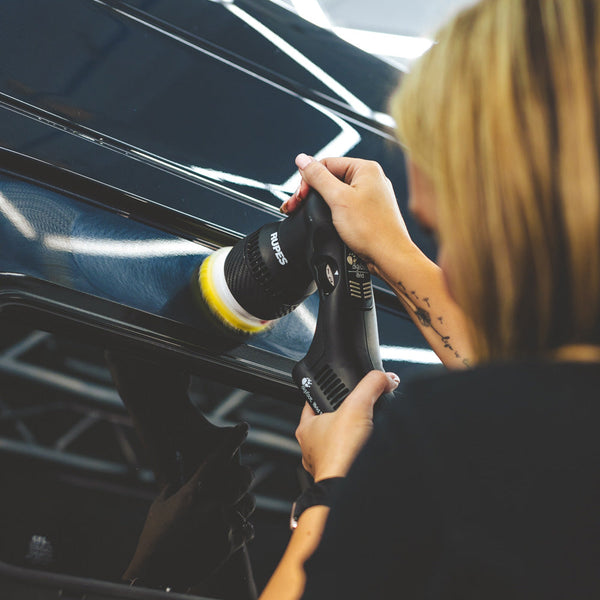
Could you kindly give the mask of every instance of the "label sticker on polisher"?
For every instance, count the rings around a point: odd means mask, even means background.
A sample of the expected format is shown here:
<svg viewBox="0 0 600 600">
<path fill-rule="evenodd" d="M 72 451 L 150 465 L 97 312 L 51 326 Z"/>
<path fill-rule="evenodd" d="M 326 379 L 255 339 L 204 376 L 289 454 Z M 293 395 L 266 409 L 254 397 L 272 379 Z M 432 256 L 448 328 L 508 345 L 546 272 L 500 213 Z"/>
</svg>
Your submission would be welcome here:
<svg viewBox="0 0 600 600">
<path fill-rule="evenodd" d="M 361 309 L 368 310 L 373 306 L 373 293 L 370 274 L 366 263 L 359 258 L 355 253 L 347 249 L 346 260 L 347 265 L 346 269 L 348 292 L 350 296 Z"/>
<path fill-rule="evenodd" d="M 322 414 L 323 412 L 321 408 L 316 404 L 313 398 L 310 390 L 313 384 L 312 379 L 308 377 L 304 377 L 301 381 L 300 389 L 305 396 L 308 402 L 313 409 L 316 414 Z"/>
<path fill-rule="evenodd" d="M 347 271 L 349 275 L 353 276 L 357 279 L 370 279 L 370 274 L 367 265 L 353 252 L 348 249 L 346 258 L 348 265 Z"/>
<path fill-rule="evenodd" d="M 310 391 L 311 386 L 312 388 L 312 380 L 308 377 L 304 377 L 301 382 L 301 390 L 310 402 L 311 401 L 313 400 Z"/>
</svg>

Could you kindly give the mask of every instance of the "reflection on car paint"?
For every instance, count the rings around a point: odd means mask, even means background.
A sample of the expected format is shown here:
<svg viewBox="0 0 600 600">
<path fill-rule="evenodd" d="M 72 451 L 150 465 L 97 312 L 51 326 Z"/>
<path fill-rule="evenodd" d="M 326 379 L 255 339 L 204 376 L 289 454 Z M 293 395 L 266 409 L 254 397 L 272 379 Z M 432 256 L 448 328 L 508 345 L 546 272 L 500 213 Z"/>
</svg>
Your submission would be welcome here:
<svg viewBox="0 0 600 600">
<path fill-rule="evenodd" d="M 378 121 L 380 116 L 377 114 L 339 82 L 329 74 L 281 37 L 234 3 L 227 2 L 223 4 L 226 9 L 249 25 L 298 64 L 313 75 L 338 96 L 344 100 L 359 114 Z M 389 117 L 386 122 L 389 126 Z"/>
<path fill-rule="evenodd" d="M 24 274 L 135 308 L 167 317 L 192 328 L 201 329 L 202 319 L 199 311 L 187 297 L 193 272 L 212 249 L 204 245 L 177 237 L 136 221 L 15 179 L 3 176 L 0 180 L 0 272 Z M 249 341 L 255 347 L 299 359 L 306 351 L 314 333 L 315 315 L 318 303 L 312 298 L 302 309 L 283 318 L 270 330 Z"/>
</svg>

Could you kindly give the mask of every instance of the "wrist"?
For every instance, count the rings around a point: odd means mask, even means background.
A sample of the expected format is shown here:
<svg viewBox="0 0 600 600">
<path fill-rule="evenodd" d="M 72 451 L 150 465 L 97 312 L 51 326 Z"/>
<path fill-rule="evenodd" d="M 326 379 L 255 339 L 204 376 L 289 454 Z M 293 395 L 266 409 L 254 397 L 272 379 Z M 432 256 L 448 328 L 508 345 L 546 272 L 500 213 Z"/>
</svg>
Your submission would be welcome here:
<svg viewBox="0 0 600 600">
<path fill-rule="evenodd" d="M 316 468 L 315 467 L 312 473 L 314 483 L 330 479 L 341 479 L 345 477 L 350 469 L 362 444 L 352 453 L 349 448 L 346 449 L 349 454 L 336 460 L 322 461 L 326 463 Z"/>
<path fill-rule="evenodd" d="M 347 474 L 351 465 L 351 461 L 347 466 L 343 467 L 324 469 L 321 471 L 316 471 L 313 475 L 313 480 L 315 484 L 325 480 L 334 479 L 343 479 Z"/>
<path fill-rule="evenodd" d="M 375 275 L 393 287 L 400 280 L 405 279 L 407 275 L 416 272 L 420 272 L 428 266 L 435 265 L 420 249 L 412 240 L 408 240 L 403 243 L 394 247 L 390 248 L 383 247 L 378 254 L 377 260 L 373 262 L 373 274 Z"/>
<path fill-rule="evenodd" d="M 303 491 L 293 504 L 290 517 L 290 528 L 293 530 L 297 528 L 301 515 L 308 509 L 317 506 L 330 508 L 336 496 L 344 478 L 342 477 L 331 477 L 317 481 Z"/>
</svg>

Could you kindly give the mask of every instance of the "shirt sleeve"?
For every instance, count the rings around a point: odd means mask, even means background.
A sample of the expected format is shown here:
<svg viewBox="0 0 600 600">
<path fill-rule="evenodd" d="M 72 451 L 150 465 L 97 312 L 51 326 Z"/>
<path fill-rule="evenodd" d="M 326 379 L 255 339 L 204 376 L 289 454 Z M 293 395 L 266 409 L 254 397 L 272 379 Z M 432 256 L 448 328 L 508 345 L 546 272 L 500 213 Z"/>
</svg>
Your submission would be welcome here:
<svg viewBox="0 0 600 600">
<path fill-rule="evenodd" d="M 427 458 L 416 441 L 414 429 L 406 423 L 406 410 L 394 410 L 380 414 L 371 437 L 355 462 L 332 508 L 320 546 L 307 563 L 307 584 L 302 600 L 368 598 L 418 598 L 423 596 L 440 553 L 440 515 L 427 474 Z"/>
</svg>

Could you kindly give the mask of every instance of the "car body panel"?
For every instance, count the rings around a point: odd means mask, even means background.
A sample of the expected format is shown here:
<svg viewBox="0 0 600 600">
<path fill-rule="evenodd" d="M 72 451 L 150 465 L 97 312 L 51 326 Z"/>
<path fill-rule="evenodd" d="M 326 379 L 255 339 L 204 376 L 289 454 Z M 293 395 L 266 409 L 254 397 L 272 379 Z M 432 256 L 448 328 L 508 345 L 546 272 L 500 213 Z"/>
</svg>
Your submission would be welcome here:
<svg viewBox="0 0 600 600">
<path fill-rule="evenodd" d="M 299 180 L 292 161 L 299 148 L 313 155 L 342 155 L 355 149 L 357 155 L 372 156 L 374 148 L 390 137 L 390 131 L 371 123 L 352 122 L 322 103 L 318 103 L 223 56 L 185 38 L 124 15 L 120 10 L 92 1 L 59 0 L 49 6 L 26 0 L 14 4 L 2 24 L 3 44 L 12 49 L 0 69 L 2 101 L 38 121 L 41 127 L 31 128 L 18 139 L 6 138 L 12 148 L 94 178 L 112 180 L 117 170 L 124 170 L 125 179 L 131 160 L 139 160 L 199 184 L 223 186 L 240 200 L 248 193 L 257 209 L 264 202 L 276 209 L 285 195 L 293 192 Z M 204 218 L 205 205 L 216 203 L 212 193 L 206 202 L 200 189 L 182 195 L 167 180 L 157 191 L 140 195 L 195 217 Z M 72 157 L 63 148 L 66 136 L 80 136 L 87 143 L 110 150 L 106 152 L 77 149 Z M 35 45 L 23 27 L 23 14 L 32 14 L 46 25 L 37 32 Z M 127 180 L 116 180 L 114 184 L 135 194 Z M 57 11 L 69 14 L 69 20 L 52 19 Z M 235 21 L 224 5 L 216 5 Z"/>
</svg>

